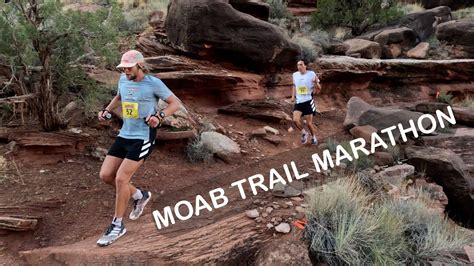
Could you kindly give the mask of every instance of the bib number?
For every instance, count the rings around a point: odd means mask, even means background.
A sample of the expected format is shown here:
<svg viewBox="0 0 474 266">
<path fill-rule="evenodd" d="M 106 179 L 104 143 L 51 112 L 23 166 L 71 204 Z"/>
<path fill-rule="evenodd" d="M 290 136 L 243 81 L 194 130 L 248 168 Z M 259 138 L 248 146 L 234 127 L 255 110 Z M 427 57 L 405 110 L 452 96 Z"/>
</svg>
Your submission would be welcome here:
<svg viewBox="0 0 474 266">
<path fill-rule="evenodd" d="M 297 87 L 297 94 L 308 94 L 308 88 L 305 86 L 301 86 Z"/>
<path fill-rule="evenodd" d="M 123 118 L 130 119 L 137 119 L 139 118 L 138 107 L 138 103 L 126 102 L 122 102 L 122 108 Z"/>
</svg>

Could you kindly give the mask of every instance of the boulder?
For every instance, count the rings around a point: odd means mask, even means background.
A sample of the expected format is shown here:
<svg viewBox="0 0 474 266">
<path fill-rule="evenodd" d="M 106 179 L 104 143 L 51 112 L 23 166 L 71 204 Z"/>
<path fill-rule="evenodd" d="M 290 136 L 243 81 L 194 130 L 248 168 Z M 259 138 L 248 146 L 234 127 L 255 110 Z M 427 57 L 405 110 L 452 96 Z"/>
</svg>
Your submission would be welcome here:
<svg viewBox="0 0 474 266">
<path fill-rule="evenodd" d="M 401 124 L 403 128 L 409 128 L 409 120 L 413 120 L 416 123 L 418 119 L 422 115 L 422 113 L 405 110 L 401 109 L 381 108 L 374 108 L 365 112 L 359 117 L 358 124 L 361 125 L 370 125 L 374 127 L 379 131 L 386 128 L 396 125 Z M 425 118 L 422 122 L 424 128 L 431 128 L 431 121 Z M 400 135 L 399 129 L 392 132 L 395 139 L 397 139 Z M 385 134 L 381 134 L 381 136 L 385 136 Z"/>
<path fill-rule="evenodd" d="M 412 29 L 416 33 L 417 37 L 416 43 L 420 41 L 424 41 L 430 38 L 430 37 L 435 31 L 436 26 L 441 23 L 451 20 L 451 8 L 443 6 L 419 12 L 412 13 L 407 15 L 401 19 L 398 27 L 406 27 Z"/>
<path fill-rule="evenodd" d="M 444 6 L 435 8 L 413 13 L 408 14 L 400 19 L 395 25 L 372 31 L 357 37 L 368 40 L 374 40 L 376 36 L 383 32 L 393 34 L 392 38 L 400 39 L 400 37 L 404 35 L 399 33 L 406 31 L 406 28 L 412 30 L 415 36 L 414 43 L 427 40 L 435 31 L 435 27 L 439 24 L 451 20 L 451 8 Z M 405 32 L 408 41 L 409 40 L 414 37 L 410 34 L 412 33 Z M 385 40 L 385 37 L 381 40 Z"/>
<path fill-rule="evenodd" d="M 447 22 L 439 24 L 436 28 L 436 37 L 440 40 L 446 41 L 451 44 L 462 45 L 467 45 L 471 46 L 474 45 L 474 19 L 466 19 L 464 20 L 454 20 Z"/>
<path fill-rule="evenodd" d="M 471 175 L 474 175 L 474 129 L 470 128 L 456 128 L 453 134 L 440 134 L 437 136 L 426 136 L 422 139 L 424 139 L 425 145 L 434 147 L 439 148 L 448 149 L 459 155 L 466 165 Z"/>
<path fill-rule="evenodd" d="M 283 141 L 284 140 L 280 137 L 275 135 L 270 135 L 262 137 L 262 138 L 266 140 L 272 144 L 276 145 L 276 146 L 282 143 Z"/>
<path fill-rule="evenodd" d="M 464 20 L 456 20 L 447 22 L 440 24 L 436 27 L 436 36 L 440 41 L 444 41 L 451 45 L 453 45 L 460 51 L 459 55 L 462 57 L 474 58 L 474 19 L 466 19 Z"/>
<path fill-rule="evenodd" d="M 430 48 L 429 43 L 425 42 L 421 42 L 416 46 L 408 51 L 407 54 L 408 57 L 418 59 L 425 59 Z"/>
<path fill-rule="evenodd" d="M 449 200 L 449 209 L 457 216 L 468 222 L 472 225 L 474 216 L 474 184 L 472 176 L 469 173 L 466 165 L 460 157 L 451 150 L 429 147 L 410 146 L 405 150 L 408 163 L 414 166 L 418 172 L 424 172 L 438 184 L 441 185 Z"/>
<path fill-rule="evenodd" d="M 345 44 L 349 45 L 349 49 L 346 51 L 346 55 L 356 54 L 358 53 L 360 54 L 362 58 L 366 58 L 370 59 L 379 58 L 381 57 L 382 49 L 379 43 L 365 40 L 363 39 L 351 39 L 344 42 Z"/>
<path fill-rule="evenodd" d="M 448 113 L 447 108 L 448 104 L 444 103 L 436 102 L 423 102 L 421 103 L 416 104 L 415 109 L 414 107 L 415 111 L 425 113 L 435 114 L 437 110 L 439 110 L 447 114 Z"/>
<path fill-rule="evenodd" d="M 417 38 L 416 34 L 412 29 L 405 27 L 400 27 L 402 28 L 397 28 L 384 30 L 378 34 L 374 37 L 374 41 L 379 43 L 381 45 L 396 44 L 400 44 L 404 47 L 409 47 L 413 46 L 416 42 L 416 38 Z"/>
<path fill-rule="evenodd" d="M 195 128 L 196 123 L 189 114 L 185 106 L 181 104 L 181 108 L 172 115 L 164 118 L 161 124 L 161 126 L 165 128 L 169 128 L 173 131 L 180 131 L 191 130 Z M 162 110 L 166 108 L 167 108 L 168 104 L 165 102 L 161 100 L 159 100 L 158 105 L 158 110 Z"/>
<path fill-rule="evenodd" d="M 443 190 L 443 187 L 436 184 L 437 183 L 431 182 L 433 183 L 428 183 L 425 179 L 421 178 L 417 178 L 414 183 L 417 189 L 421 189 L 426 192 L 428 193 L 432 202 L 425 202 L 428 208 L 436 210 L 439 214 L 443 215 L 448 204 L 448 199 L 446 195 Z"/>
<path fill-rule="evenodd" d="M 452 110 L 453 108 L 454 115 L 456 119 L 456 123 L 462 124 L 470 127 L 474 127 L 474 109 L 467 108 L 461 107 L 453 107 Z"/>
<path fill-rule="evenodd" d="M 296 197 L 301 195 L 302 191 L 291 186 L 282 184 L 283 183 L 276 183 L 272 191 L 272 195 L 276 197 L 280 197 L 289 198 Z"/>
<path fill-rule="evenodd" d="M 196 134 L 196 126 L 197 124 L 194 120 L 190 115 L 186 107 L 182 104 L 180 109 L 171 116 L 164 118 L 160 126 L 157 131 L 157 140 L 169 140 L 188 139 L 194 137 Z M 159 99 L 158 106 L 158 110 L 163 110 L 169 105 L 165 102 Z"/>
<path fill-rule="evenodd" d="M 370 143 L 371 141 L 371 134 L 377 132 L 377 129 L 369 125 L 365 125 L 367 126 L 356 126 L 351 129 L 350 130 L 351 135 L 355 138 L 362 138 L 367 142 L 365 143 Z"/>
<path fill-rule="evenodd" d="M 404 128 L 408 128 L 410 119 L 416 122 L 422 113 L 400 109 L 386 108 L 380 108 L 369 105 L 361 99 L 357 97 L 352 97 L 348 102 L 347 107 L 347 111 L 344 125 L 346 128 L 350 128 L 354 126 L 364 126 L 368 125 L 374 127 L 378 131 L 401 123 Z M 431 124 L 430 120 L 424 119 L 423 124 L 424 128 L 430 128 Z M 395 139 L 398 139 L 399 135 L 399 130 L 393 131 Z M 384 137 L 384 134 L 380 135 Z"/>
<path fill-rule="evenodd" d="M 343 123 L 344 127 L 349 128 L 351 128 L 357 125 L 358 125 L 358 121 L 361 115 L 365 112 L 374 107 L 372 106 L 361 99 L 362 98 L 356 97 L 351 97 L 347 104 L 347 110 L 345 119 Z"/>
<path fill-rule="evenodd" d="M 415 170 L 415 167 L 411 165 L 407 164 L 403 164 L 401 165 L 397 165 L 389 167 L 374 175 L 373 178 L 382 180 L 385 183 L 389 183 L 398 187 L 401 187 L 402 183 L 406 182 L 406 178 L 414 174 Z"/>
<path fill-rule="evenodd" d="M 339 55 L 345 55 L 348 50 L 349 50 L 350 46 L 351 45 L 341 42 L 332 42 L 334 43 L 330 43 L 329 47 L 327 49 L 328 54 Z"/>
<path fill-rule="evenodd" d="M 231 162 L 234 159 L 240 157 L 241 151 L 239 145 L 235 142 L 226 136 L 216 132 L 203 132 L 201 135 L 201 140 L 204 146 L 208 148 L 213 154 L 227 162 Z"/>
<path fill-rule="evenodd" d="M 394 161 L 393 155 L 387 152 L 375 152 L 373 155 L 374 166 L 375 165 L 383 166 L 386 165 L 393 165 Z"/>
<path fill-rule="evenodd" d="M 223 58 L 232 62 L 254 68 L 262 68 L 269 64 L 277 66 L 294 65 L 294 60 L 300 51 L 300 47 L 289 39 L 281 29 L 276 26 L 236 10 L 226 0 L 173 0 L 169 6 L 165 26 L 168 38 L 176 49 L 204 58 L 212 59 L 217 58 Z"/>
</svg>

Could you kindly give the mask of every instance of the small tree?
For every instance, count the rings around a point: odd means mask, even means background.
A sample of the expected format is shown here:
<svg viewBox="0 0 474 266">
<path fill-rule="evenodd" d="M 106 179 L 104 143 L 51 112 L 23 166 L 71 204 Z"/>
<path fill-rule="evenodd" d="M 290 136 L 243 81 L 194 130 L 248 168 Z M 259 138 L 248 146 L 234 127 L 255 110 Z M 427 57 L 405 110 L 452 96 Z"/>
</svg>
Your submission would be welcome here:
<svg viewBox="0 0 474 266">
<path fill-rule="evenodd" d="M 332 0 L 318 0 L 317 11 L 313 14 L 312 23 L 315 28 L 326 28 L 335 26 L 350 27 L 353 36 L 357 36 L 361 34 L 370 26 L 374 24 L 384 24 L 401 16 L 401 13 L 395 3 L 390 0 L 340 0 L 336 1 Z"/>
<path fill-rule="evenodd" d="M 116 2 L 100 7 L 96 12 L 82 12 L 75 10 L 66 10 L 57 0 L 14 0 L 9 3 L 0 5 L 0 37 L 2 41 L 0 45 L 0 65 L 9 66 L 13 89 L 18 96 L 33 93 L 37 96 L 29 103 L 37 114 L 44 130 L 50 131 L 65 127 L 66 123 L 59 115 L 57 103 L 59 96 L 73 87 L 83 87 L 90 82 L 84 70 L 84 63 L 111 63 L 117 56 L 117 49 L 119 33 L 116 27 L 122 18 Z"/>
</svg>

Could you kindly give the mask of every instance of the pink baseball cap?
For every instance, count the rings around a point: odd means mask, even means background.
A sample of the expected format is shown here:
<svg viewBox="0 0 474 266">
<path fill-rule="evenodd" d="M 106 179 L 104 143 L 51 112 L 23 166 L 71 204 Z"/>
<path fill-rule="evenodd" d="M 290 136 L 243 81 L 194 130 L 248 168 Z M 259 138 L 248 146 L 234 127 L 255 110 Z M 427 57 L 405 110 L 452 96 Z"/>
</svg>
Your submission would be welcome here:
<svg viewBox="0 0 474 266">
<path fill-rule="evenodd" d="M 130 50 L 123 54 L 120 64 L 116 68 L 132 67 L 138 64 L 139 66 L 143 67 L 145 62 L 144 59 L 143 55 L 138 51 L 136 50 Z"/>
</svg>

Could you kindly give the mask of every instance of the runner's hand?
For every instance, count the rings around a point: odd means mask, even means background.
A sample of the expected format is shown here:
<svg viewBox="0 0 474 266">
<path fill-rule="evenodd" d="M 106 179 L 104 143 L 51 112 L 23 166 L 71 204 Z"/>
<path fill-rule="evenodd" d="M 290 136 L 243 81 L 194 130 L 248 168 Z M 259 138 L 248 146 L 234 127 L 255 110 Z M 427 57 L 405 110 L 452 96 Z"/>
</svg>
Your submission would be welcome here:
<svg viewBox="0 0 474 266">
<path fill-rule="evenodd" d="M 99 121 L 105 121 L 106 119 L 106 117 L 105 117 L 107 113 L 110 113 L 106 110 L 102 110 L 98 113 L 98 117 Z"/>
<path fill-rule="evenodd" d="M 155 128 L 160 124 L 161 120 L 161 119 L 156 116 L 150 115 L 148 115 L 145 120 L 148 125 L 153 128 Z"/>
</svg>

